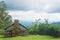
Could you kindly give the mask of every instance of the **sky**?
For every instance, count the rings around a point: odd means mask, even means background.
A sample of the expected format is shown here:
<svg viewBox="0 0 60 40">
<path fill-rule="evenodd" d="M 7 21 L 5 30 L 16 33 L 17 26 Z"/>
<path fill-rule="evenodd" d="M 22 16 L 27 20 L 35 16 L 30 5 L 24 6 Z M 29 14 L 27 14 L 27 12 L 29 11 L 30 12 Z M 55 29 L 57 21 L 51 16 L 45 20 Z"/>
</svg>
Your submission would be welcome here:
<svg viewBox="0 0 60 40">
<path fill-rule="evenodd" d="M 9 15 L 11 15 L 13 20 L 18 19 L 19 21 L 34 22 L 35 20 L 37 20 L 37 19 L 42 19 L 40 20 L 42 22 L 44 21 L 44 19 L 48 19 L 49 22 L 59 22 L 60 21 L 60 0 L 3 0 L 3 1 L 5 1 L 6 4 L 7 4 L 8 7 Z M 2 1 L 2 0 L 1 0 Z"/>
</svg>

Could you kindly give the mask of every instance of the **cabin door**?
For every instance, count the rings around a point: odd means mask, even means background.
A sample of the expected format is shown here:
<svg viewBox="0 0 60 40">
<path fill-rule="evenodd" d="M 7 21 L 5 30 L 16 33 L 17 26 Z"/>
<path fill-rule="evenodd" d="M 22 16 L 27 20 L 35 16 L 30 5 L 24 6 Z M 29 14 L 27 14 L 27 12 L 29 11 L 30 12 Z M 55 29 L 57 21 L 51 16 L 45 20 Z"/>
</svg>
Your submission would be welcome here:
<svg viewBox="0 0 60 40">
<path fill-rule="evenodd" d="M 9 34 L 12 38 L 12 30 L 11 31 L 10 29 Z"/>
</svg>

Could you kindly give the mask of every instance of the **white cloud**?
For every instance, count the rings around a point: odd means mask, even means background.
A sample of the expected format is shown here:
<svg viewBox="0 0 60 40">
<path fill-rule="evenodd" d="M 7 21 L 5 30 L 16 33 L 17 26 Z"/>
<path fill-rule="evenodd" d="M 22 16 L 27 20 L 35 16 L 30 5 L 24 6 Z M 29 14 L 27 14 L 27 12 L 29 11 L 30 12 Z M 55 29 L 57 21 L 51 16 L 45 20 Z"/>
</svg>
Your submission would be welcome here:
<svg viewBox="0 0 60 40">
<path fill-rule="evenodd" d="M 49 20 L 49 22 L 55 22 L 60 21 L 60 0 L 5 0 L 5 1 L 7 4 L 9 8 L 9 9 L 14 10 L 20 10 L 18 11 L 9 11 L 9 13 L 13 18 L 14 19 L 18 19 L 24 21 L 35 21 L 33 20 L 41 18 L 41 22 L 43 19 L 43 22 L 45 18 Z M 23 11 L 26 10 L 28 11 Z"/>
<path fill-rule="evenodd" d="M 56 22 L 60 21 L 60 13 L 55 13 L 51 14 L 47 13 L 43 12 L 45 13 L 38 13 L 34 11 L 9 11 L 9 13 L 13 18 L 13 20 L 16 19 L 23 21 L 35 21 L 35 19 L 39 19 L 40 17 L 41 21 L 44 21 L 44 19 L 48 19 L 49 22 Z"/>
<path fill-rule="evenodd" d="M 17 10 L 15 9 L 20 10 L 33 10 L 45 12 L 58 12 L 59 14 L 60 10 L 59 11 L 60 7 L 60 0 L 5 0 L 7 4 L 8 4 L 10 9 Z"/>
</svg>

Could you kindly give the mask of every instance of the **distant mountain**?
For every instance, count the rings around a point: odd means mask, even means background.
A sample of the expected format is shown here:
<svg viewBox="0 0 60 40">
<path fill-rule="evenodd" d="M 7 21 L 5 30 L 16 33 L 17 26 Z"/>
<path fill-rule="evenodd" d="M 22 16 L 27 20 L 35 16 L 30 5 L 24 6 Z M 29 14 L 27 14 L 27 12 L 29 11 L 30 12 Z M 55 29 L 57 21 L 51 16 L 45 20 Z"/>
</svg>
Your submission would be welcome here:
<svg viewBox="0 0 60 40">
<path fill-rule="evenodd" d="M 20 22 L 21 24 L 27 27 L 29 27 L 32 23 L 33 22 L 21 21 Z M 60 22 L 54 22 L 51 24 L 60 25 Z"/>
<path fill-rule="evenodd" d="M 32 23 L 33 22 L 21 21 L 20 22 L 21 24 L 27 27 L 29 27 Z"/>
<path fill-rule="evenodd" d="M 51 24 L 60 25 L 60 22 L 54 22 Z"/>
</svg>

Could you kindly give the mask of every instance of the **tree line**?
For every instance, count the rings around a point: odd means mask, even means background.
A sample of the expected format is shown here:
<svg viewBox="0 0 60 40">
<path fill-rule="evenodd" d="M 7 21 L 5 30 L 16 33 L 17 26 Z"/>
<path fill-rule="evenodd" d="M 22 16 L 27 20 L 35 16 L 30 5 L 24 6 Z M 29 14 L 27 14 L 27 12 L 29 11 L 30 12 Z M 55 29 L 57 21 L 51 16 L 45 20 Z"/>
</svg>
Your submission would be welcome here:
<svg viewBox="0 0 60 40">
<path fill-rule="evenodd" d="M 44 20 L 46 21 L 44 23 L 40 23 L 38 19 L 36 22 L 32 23 L 32 24 L 29 28 L 29 33 L 33 35 L 35 34 L 36 35 L 49 35 L 55 37 L 60 37 L 60 25 L 51 24 L 51 22 L 49 25 L 48 20 Z"/>
</svg>

